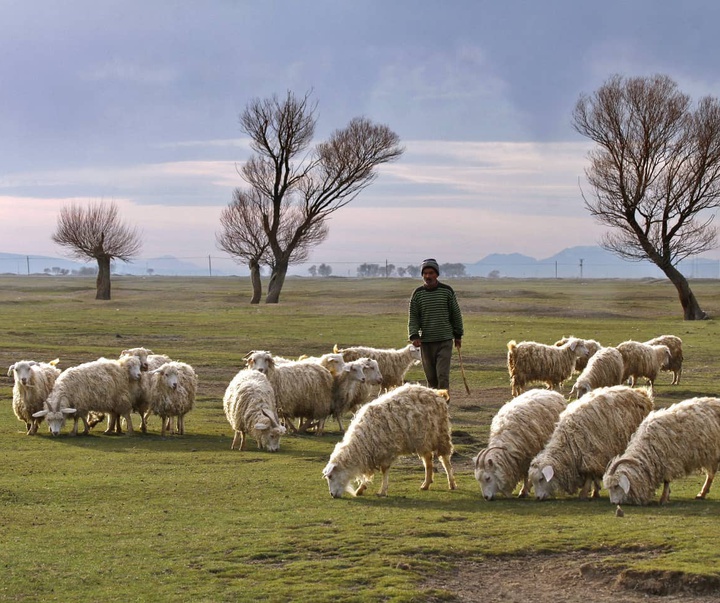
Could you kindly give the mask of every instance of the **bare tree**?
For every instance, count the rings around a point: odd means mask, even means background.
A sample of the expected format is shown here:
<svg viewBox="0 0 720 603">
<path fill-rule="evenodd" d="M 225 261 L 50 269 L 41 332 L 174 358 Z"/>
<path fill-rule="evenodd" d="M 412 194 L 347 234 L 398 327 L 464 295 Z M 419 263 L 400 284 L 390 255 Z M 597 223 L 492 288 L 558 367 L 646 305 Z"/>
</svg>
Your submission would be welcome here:
<svg viewBox="0 0 720 603">
<path fill-rule="evenodd" d="M 52 237 L 54 242 L 70 250 L 70 255 L 82 260 L 93 259 L 97 261 L 98 269 L 96 284 L 96 300 L 111 300 L 111 290 L 110 267 L 113 260 L 129 261 L 138 254 L 141 248 L 141 236 L 138 230 L 123 223 L 120 219 L 117 206 L 114 202 L 106 203 L 90 203 L 85 207 L 73 203 L 61 209 L 56 230 Z"/>
<path fill-rule="evenodd" d="M 686 321 L 706 318 L 686 279 L 676 267 L 681 260 L 713 248 L 716 243 L 717 234 L 710 211 L 720 206 L 720 105 L 715 97 L 704 97 L 692 109 L 690 98 L 679 91 L 675 82 L 666 76 L 624 78 L 616 74 L 591 96 L 580 96 L 573 113 L 573 127 L 598 145 L 589 155 L 590 163 L 586 176 L 594 192 L 592 199 L 585 198 L 585 206 L 598 222 L 613 228 L 602 238 L 601 246 L 627 260 L 649 260 L 658 266 L 676 287 Z"/>
<path fill-rule="evenodd" d="M 310 103 L 309 93 L 299 98 L 289 91 L 283 100 L 276 97 L 252 100 L 240 116 L 241 129 L 249 136 L 254 154 L 241 168 L 241 176 L 264 201 L 256 206 L 272 257 L 272 270 L 266 303 L 278 303 L 289 265 L 300 260 L 295 249 L 304 244 L 308 250 L 320 241 L 315 225 L 324 222 L 331 214 L 349 203 L 377 177 L 376 167 L 399 158 L 403 152 L 398 136 L 386 126 L 375 124 L 365 118 L 355 118 L 343 129 L 334 131 L 328 140 L 310 148 L 316 125 L 316 104 Z"/>
</svg>

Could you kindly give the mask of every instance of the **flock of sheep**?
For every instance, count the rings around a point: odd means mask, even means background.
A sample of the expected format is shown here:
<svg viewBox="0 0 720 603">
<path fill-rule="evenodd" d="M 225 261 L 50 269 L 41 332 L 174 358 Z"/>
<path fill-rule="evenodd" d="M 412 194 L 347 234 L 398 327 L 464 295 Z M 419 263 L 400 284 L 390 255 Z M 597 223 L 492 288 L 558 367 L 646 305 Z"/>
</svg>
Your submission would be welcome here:
<svg viewBox="0 0 720 603">
<path fill-rule="evenodd" d="M 643 343 L 630 341 L 608 348 L 590 339 L 564 338 L 553 345 L 509 341 L 507 360 L 513 397 L 492 419 L 487 447 L 475 456 L 475 477 L 485 498 L 490 501 L 499 493 L 510 495 L 521 482 L 520 497 L 528 496 L 531 488 L 540 501 L 560 491 L 583 498 L 597 496 L 603 484 L 613 504 L 648 504 L 659 486 L 664 485 L 660 503 L 668 502 L 670 481 L 702 468 L 708 476 L 697 498 L 707 495 L 720 460 L 720 398 L 694 398 L 659 410 L 653 410 L 653 384 L 660 371 L 673 371 L 673 384 L 680 382 L 683 358 L 681 339 L 668 334 Z M 333 418 L 343 430 L 342 416 L 354 413 L 342 440 L 335 447 L 323 472 L 333 498 L 347 492 L 362 495 L 376 471 L 383 473 L 379 495 L 387 495 L 389 466 L 401 455 L 417 454 L 426 466 L 421 490 L 433 483 L 433 459 L 436 455 L 446 472 L 449 489 L 456 487 L 451 460 L 453 449 L 447 392 L 403 382 L 409 367 L 419 362 L 419 348 L 409 345 L 400 349 L 379 349 L 370 347 L 336 348 L 324 356 L 291 360 L 260 350 L 246 354 L 246 367 L 238 372 L 227 387 L 223 400 L 224 413 L 235 434 L 230 449 L 245 449 L 248 436 L 254 438 L 261 449 L 277 452 L 282 434 L 312 430 L 321 436 L 327 420 Z M 162 417 L 162 436 L 168 431 L 184 432 L 183 416 L 193 408 L 198 379 L 191 366 L 143 348 L 124 349 L 117 360 L 103 358 L 60 371 L 54 362 L 19 361 L 7 373 L 14 376 L 13 410 L 32 435 L 44 418 L 55 436 L 70 416 L 75 420 L 71 434 L 77 434 L 79 419 L 84 422 L 84 432 L 107 415 L 107 433 L 121 431 L 121 419 L 132 433 L 131 412 L 138 412 L 144 433 L 150 413 Z M 579 372 L 568 401 L 556 390 L 575 373 Z M 531 383 L 544 383 L 548 389 L 524 389 Z M 641 377 L 647 380 L 649 388 L 634 386 Z"/>
</svg>

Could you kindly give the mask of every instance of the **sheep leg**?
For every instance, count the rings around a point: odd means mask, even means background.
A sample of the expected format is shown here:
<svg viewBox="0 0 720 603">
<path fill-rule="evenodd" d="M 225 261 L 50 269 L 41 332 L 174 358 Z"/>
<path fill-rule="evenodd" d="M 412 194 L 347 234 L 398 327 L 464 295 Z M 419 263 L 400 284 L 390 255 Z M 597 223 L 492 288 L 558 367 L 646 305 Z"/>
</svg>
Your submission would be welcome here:
<svg viewBox="0 0 720 603">
<path fill-rule="evenodd" d="M 431 483 L 433 483 L 433 456 L 432 452 L 426 452 L 421 457 L 424 465 L 425 471 L 425 478 L 420 488 L 422 490 L 428 490 Z"/>
<path fill-rule="evenodd" d="M 244 434 L 240 431 L 235 431 L 235 432 L 231 445 L 231 450 L 235 450 L 237 446 L 239 442 L 240 444 L 240 450 L 244 449 L 242 447 L 244 443 Z"/>
<path fill-rule="evenodd" d="M 448 483 L 448 487 L 451 491 L 457 488 L 457 486 L 454 477 L 454 472 L 451 464 L 450 455 L 444 455 L 440 457 L 440 461 L 442 465 L 446 472 Z"/>
<path fill-rule="evenodd" d="M 668 502 L 669 501 L 670 491 L 670 482 L 668 481 L 664 481 L 664 484 L 663 491 L 660 498 L 659 504 L 664 504 Z"/>
<path fill-rule="evenodd" d="M 147 433 L 147 413 L 141 413 L 143 412 L 139 413 L 141 418 L 141 432 L 143 433 Z"/>
<path fill-rule="evenodd" d="M 70 433 L 69 435 L 73 436 L 77 436 L 78 428 L 78 424 L 79 418 L 76 413 L 73 420 L 73 428 Z"/>
<path fill-rule="evenodd" d="M 167 425 L 167 418 L 163 416 L 161 416 L 161 437 L 164 438 L 165 436 Z"/>
<path fill-rule="evenodd" d="M 344 430 L 339 412 L 334 415 L 339 427 L 340 431 L 343 432 L 344 432 Z"/>
<path fill-rule="evenodd" d="M 597 479 L 594 479 L 593 482 L 592 498 L 599 498 L 600 496 L 600 491 L 602 487 L 601 481 Z"/>
<path fill-rule="evenodd" d="M 117 431 L 118 433 L 122 433 L 119 417 L 117 413 L 112 412 L 108 414 L 107 425 L 106 429 L 103 434 L 109 435 L 113 435 Z"/>
<path fill-rule="evenodd" d="M 529 496 L 530 490 L 529 478 L 526 476 L 523 481 L 523 485 L 518 495 L 518 498 L 526 498 Z"/>
<path fill-rule="evenodd" d="M 363 482 L 363 483 L 359 485 L 355 492 L 355 496 L 360 496 L 364 494 L 364 493 L 367 489 L 367 483 Z"/>
<path fill-rule="evenodd" d="M 247 444 L 247 439 L 245 436 L 244 432 L 238 432 L 240 436 L 240 448 L 238 448 L 242 451 L 246 450 Z"/>
<path fill-rule="evenodd" d="M 585 481 L 583 486 L 578 496 L 579 500 L 588 501 L 588 495 L 593 484 L 592 478 L 587 478 Z"/>
<path fill-rule="evenodd" d="M 383 497 L 387 496 L 388 484 L 388 480 L 389 466 L 387 467 L 382 467 L 381 469 L 383 474 L 381 487 L 377 495 Z"/>
<path fill-rule="evenodd" d="M 184 427 L 184 415 L 180 415 L 177 419 L 179 435 L 183 435 L 185 434 Z"/>
<path fill-rule="evenodd" d="M 127 425 L 127 431 L 128 435 L 130 435 L 134 434 L 134 430 L 133 428 L 131 416 L 131 412 L 129 410 L 123 417 L 125 418 Z"/>
<path fill-rule="evenodd" d="M 708 470 L 706 475 L 706 479 L 704 484 L 701 490 L 695 498 L 698 499 L 704 499 L 709 492 L 712 485 L 714 479 L 715 471 Z"/>
<path fill-rule="evenodd" d="M 316 431 L 316 436 L 322 436 L 324 432 L 324 429 L 325 419 L 322 419 L 318 421 L 318 423 Z"/>
</svg>

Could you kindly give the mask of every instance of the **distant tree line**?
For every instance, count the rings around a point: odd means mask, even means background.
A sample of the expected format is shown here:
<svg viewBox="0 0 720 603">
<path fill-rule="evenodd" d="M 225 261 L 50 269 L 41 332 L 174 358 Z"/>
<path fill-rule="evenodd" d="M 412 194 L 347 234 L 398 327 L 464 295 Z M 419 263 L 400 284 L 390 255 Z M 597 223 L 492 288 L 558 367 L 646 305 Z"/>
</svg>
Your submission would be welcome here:
<svg viewBox="0 0 720 603">
<path fill-rule="evenodd" d="M 418 278 L 420 275 L 420 265 L 409 265 L 405 267 L 399 266 L 389 263 L 384 265 L 368 263 L 364 263 L 357 267 L 357 276 L 365 278 L 398 276 L 401 277 L 408 276 L 412 278 Z M 440 265 L 441 276 L 445 278 L 449 277 L 454 278 L 466 276 L 466 269 L 464 264 L 460 263 L 446 263 Z"/>
</svg>

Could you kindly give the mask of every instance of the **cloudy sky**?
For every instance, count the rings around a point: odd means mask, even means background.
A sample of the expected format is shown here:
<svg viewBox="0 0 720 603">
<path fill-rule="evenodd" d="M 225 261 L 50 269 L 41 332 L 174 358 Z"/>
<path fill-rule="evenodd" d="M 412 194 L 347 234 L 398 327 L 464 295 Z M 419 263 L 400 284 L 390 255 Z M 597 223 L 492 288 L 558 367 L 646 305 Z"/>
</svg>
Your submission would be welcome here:
<svg viewBox="0 0 720 603">
<path fill-rule="evenodd" d="M 490 253 L 521 253 L 543 259 L 569 246 L 595 244 L 601 231 L 584 209 L 579 189 L 590 146 L 570 126 L 572 109 L 581 93 L 591 93 L 612 75 L 669 74 L 690 97 L 720 96 L 720 4 L 713 0 L 606 0 L 602 2 L 546 1 L 424 0 L 117 0 L 0 0 L 0 252 L 60 256 L 64 251 L 51 241 L 60 207 L 73 202 L 117 202 L 124 220 L 143 230 L 143 258 L 171 255 L 189 259 L 223 255 L 214 242 L 220 213 L 241 181 L 236 170 L 251 154 L 237 117 L 251 99 L 310 91 L 318 104 L 318 141 L 359 115 L 389 126 L 400 136 L 407 151 L 399 161 L 381 168 L 379 179 L 349 206 L 333 214 L 328 240 L 314 250 L 311 261 L 414 263 L 431 254 L 443 262 L 475 262 Z"/>
</svg>

